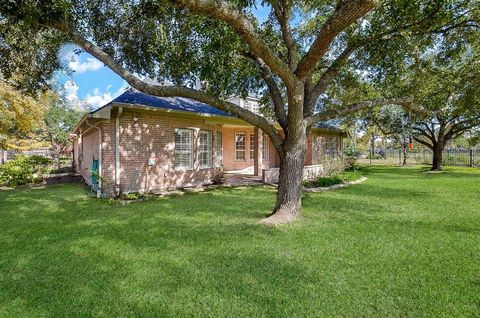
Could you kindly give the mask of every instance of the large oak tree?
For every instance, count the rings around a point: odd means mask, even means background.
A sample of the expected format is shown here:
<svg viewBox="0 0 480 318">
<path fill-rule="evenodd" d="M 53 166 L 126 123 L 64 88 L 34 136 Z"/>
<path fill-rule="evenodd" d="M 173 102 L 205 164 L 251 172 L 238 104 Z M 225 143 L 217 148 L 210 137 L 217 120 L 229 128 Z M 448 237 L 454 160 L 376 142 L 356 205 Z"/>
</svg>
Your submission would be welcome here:
<svg viewBox="0 0 480 318">
<path fill-rule="evenodd" d="M 261 1 L 271 11 L 267 21 L 261 22 L 254 15 L 255 7 L 260 1 L 236 0 L 53 0 L 20 0 L 3 3 L 0 7 L 0 65 L 6 77 L 20 67 L 32 78 L 39 78 L 26 83 L 32 86 L 44 83 L 60 65 L 54 56 L 63 43 L 74 43 L 101 61 L 139 91 L 158 96 L 182 96 L 204 102 L 231 113 L 263 130 L 271 139 L 281 161 L 277 200 L 272 215 L 264 222 L 274 224 L 292 221 L 301 214 L 301 188 L 307 136 L 314 125 L 320 122 L 340 117 L 371 107 L 386 104 L 412 105 L 412 98 L 403 96 L 377 96 L 372 100 L 361 100 L 369 94 L 359 94 L 348 100 L 341 100 L 332 92 L 339 87 L 348 92 L 352 77 L 363 76 L 388 77 L 391 73 L 402 72 L 396 65 L 396 60 L 407 55 L 412 43 L 433 48 L 442 37 L 448 37 L 451 31 L 474 32 L 478 5 L 477 0 L 306 0 L 302 1 L 288 0 Z M 269 95 L 276 123 L 226 101 L 231 94 L 243 95 L 263 88 Z M 175 82 L 175 86 L 161 86 L 141 81 L 143 75 Z M 205 84 L 202 90 L 194 89 L 194 82 L 200 78 Z M 319 103 L 319 99 L 330 99 L 335 102 Z M 284 133 L 277 131 L 276 122 Z"/>
</svg>

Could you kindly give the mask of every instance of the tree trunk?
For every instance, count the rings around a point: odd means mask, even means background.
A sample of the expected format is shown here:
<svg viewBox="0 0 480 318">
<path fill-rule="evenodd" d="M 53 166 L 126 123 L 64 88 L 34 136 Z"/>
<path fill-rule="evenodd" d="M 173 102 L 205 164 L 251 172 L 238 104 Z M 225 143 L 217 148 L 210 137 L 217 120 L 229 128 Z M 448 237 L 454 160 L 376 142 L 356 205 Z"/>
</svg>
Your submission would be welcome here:
<svg viewBox="0 0 480 318">
<path fill-rule="evenodd" d="M 375 136 L 372 132 L 371 137 L 371 159 L 375 159 Z"/>
<path fill-rule="evenodd" d="M 303 173 L 307 144 L 307 134 L 309 131 L 303 118 L 303 93 L 289 99 L 290 106 L 298 102 L 297 107 L 293 107 L 289 108 L 289 123 L 288 130 L 285 136 L 281 150 L 277 151 L 279 155 L 280 159 L 279 179 L 276 204 L 271 215 L 260 222 L 272 226 L 289 223 L 301 216 L 301 203 L 303 179 Z"/>
<path fill-rule="evenodd" d="M 403 166 L 407 165 L 407 147 L 406 143 L 403 143 L 402 146 L 403 161 L 402 164 Z"/>
<path fill-rule="evenodd" d="M 432 167 L 432 171 L 441 171 L 443 168 L 442 169 L 443 152 L 443 148 L 444 148 L 442 143 L 435 143 L 433 146 L 433 154 Z"/>
<path fill-rule="evenodd" d="M 262 221 L 262 223 L 275 226 L 274 225 L 289 223 L 301 216 L 301 200 L 302 194 L 303 172 L 306 149 L 306 132 L 301 139 L 286 147 L 284 153 L 280 155 L 280 161 L 279 178 L 277 196 L 275 207 L 271 215 Z"/>
</svg>

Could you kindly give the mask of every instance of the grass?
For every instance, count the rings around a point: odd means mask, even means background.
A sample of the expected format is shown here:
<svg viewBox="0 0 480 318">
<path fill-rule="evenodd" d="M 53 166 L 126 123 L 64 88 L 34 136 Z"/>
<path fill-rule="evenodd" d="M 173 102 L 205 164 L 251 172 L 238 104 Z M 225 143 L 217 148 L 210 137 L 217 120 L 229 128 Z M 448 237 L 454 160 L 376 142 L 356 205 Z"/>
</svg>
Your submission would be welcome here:
<svg viewBox="0 0 480 318">
<path fill-rule="evenodd" d="M 76 184 L 53 185 L 46 188 L 0 191 L 0 317 L 83 317 L 87 316 L 202 317 L 310 317 L 342 316 L 359 317 L 480 316 L 480 169 L 452 169 L 442 174 L 427 174 L 420 168 L 375 167 L 366 171 L 368 182 L 337 191 L 307 194 L 303 201 L 305 219 L 292 225 L 271 229 L 255 223 L 273 207 L 275 191 L 270 187 L 231 188 L 134 203 L 123 206 L 100 199 L 90 199 L 83 187 Z"/>
<path fill-rule="evenodd" d="M 305 181 L 303 185 L 308 188 L 321 187 L 327 187 L 338 184 L 359 180 L 362 176 L 361 171 L 345 171 L 335 175 L 324 177 L 319 177 L 313 180 L 309 180 Z"/>
</svg>

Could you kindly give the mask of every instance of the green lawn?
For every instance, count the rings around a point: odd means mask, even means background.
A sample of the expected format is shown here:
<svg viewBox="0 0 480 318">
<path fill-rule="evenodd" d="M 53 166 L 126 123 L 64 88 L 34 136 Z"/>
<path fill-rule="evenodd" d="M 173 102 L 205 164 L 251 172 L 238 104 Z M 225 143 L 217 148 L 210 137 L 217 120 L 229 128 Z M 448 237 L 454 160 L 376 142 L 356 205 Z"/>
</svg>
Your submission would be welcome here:
<svg viewBox="0 0 480 318">
<path fill-rule="evenodd" d="M 337 191 L 306 195 L 303 202 L 305 219 L 293 225 L 272 229 L 255 223 L 273 206 L 275 190 L 268 187 L 233 188 L 134 203 L 124 206 L 101 199 L 92 199 L 80 184 L 57 185 L 39 189 L 0 191 L 0 317 L 56 316 L 60 317 L 87 316 L 218 317 L 297 317 L 342 316 L 413 317 L 480 316 L 480 169 L 452 169 L 442 174 L 426 174 L 419 168 L 375 167 L 366 172 L 369 181 Z"/>
</svg>

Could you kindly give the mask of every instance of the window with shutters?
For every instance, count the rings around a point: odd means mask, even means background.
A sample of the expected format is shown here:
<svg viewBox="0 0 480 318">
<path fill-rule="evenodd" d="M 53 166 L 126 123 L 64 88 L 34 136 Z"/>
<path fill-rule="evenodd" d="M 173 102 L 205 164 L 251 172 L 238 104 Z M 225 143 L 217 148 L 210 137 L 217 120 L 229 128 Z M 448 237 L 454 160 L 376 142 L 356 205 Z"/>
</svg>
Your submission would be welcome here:
<svg viewBox="0 0 480 318">
<path fill-rule="evenodd" d="M 175 131 L 175 140 L 174 161 L 174 165 L 176 169 L 193 169 L 193 129 L 186 129 L 176 128 Z"/>
<path fill-rule="evenodd" d="M 199 162 L 200 168 L 211 168 L 212 166 L 212 131 L 206 130 L 200 130 L 199 135 Z"/>
</svg>

